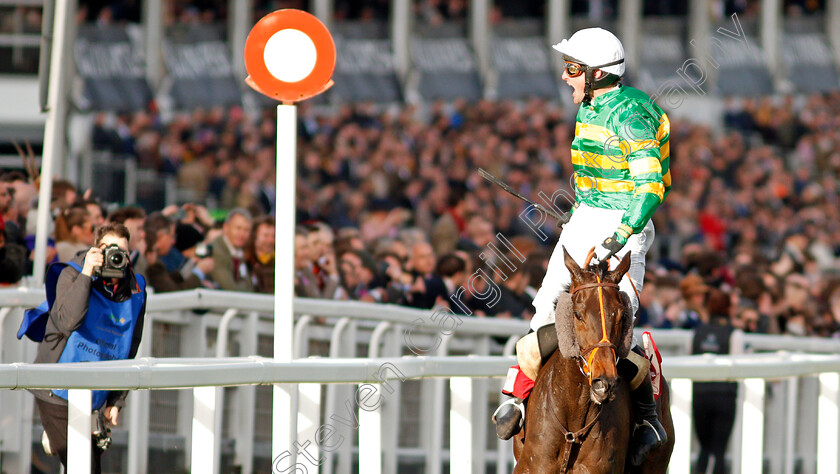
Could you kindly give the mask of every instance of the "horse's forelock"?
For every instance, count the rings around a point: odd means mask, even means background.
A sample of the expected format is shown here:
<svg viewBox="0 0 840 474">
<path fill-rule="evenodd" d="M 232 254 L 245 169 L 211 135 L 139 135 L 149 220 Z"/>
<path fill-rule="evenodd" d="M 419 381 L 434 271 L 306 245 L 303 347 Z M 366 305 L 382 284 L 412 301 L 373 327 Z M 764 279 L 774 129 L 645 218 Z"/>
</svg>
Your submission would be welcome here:
<svg viewBox="0 0 840 474">
<path fill-rule="evenodd" d="M 607 262 L 603 261 L 605 262 L 591 263 L 586 267 L 582 269 L 581 274 L 584 275 L 588 273 L 600 278 L 603 282 L 609 275 L 609 270 Z"/>
</svg>

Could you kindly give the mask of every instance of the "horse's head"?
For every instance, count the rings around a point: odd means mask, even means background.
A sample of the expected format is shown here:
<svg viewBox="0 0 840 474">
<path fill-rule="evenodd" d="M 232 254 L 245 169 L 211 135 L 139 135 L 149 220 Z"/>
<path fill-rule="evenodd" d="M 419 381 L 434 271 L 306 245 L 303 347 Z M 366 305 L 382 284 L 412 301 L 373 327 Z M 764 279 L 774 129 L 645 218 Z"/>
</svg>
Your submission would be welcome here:
<svg viewBox="0 0 840 474">
<path fill-rule="evenodd" d="M 591 399 L 596 403 L 611 401 L 615 395 L 614 390 L 619 380 L 616 365 L 617 358 L 626 356 L 632 341 L 632 316 L 630 312 L 629 297 L 618 289 L 618 284 L 629 268 L 631 256 L 628 252 L 614 270 L 609 270 L 607 262 L 589 265 L 592 251 L 582 269 L 564 248 L 565 264 L 571 275 L 571 285 L 569 293 L 560 293 L 555 308 L 559 351 L 563 356 L 577 358 L 582 372 L 589 378 Z"/>
</svg>

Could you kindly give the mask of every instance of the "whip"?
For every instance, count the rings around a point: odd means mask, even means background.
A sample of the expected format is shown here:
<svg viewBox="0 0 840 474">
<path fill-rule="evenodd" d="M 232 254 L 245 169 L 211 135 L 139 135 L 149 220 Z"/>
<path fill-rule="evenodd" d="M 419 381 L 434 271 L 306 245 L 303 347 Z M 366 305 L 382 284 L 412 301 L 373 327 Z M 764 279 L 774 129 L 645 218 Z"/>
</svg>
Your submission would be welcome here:
<svg viewBox="0 0 840 474">
<path fill-rule="evenodd" d="M 570 214 L 561 215 L 539 204 L 537 204 L 530 200 L 507 184 L 503 182 L 482 168 L 478 168 L 479 175 L 485 179 L 497 185 L 514 196 L 528 203 L 538 210 L 545 213 L 558 220 L 558 226 L 562 226 L 568 222 L 570 218 Z"/>
</svg>

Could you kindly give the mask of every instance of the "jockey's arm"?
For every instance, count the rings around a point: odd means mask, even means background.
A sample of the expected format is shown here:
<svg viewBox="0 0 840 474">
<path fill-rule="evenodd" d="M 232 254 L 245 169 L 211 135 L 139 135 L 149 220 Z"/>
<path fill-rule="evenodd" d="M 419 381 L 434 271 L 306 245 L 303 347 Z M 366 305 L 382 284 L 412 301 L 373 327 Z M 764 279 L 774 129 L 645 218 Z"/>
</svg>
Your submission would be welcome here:
<svg viewBox="0 0 840 474">
<path fill-rule="evenodd" d="M 629 166 L 630 175 L 634 185 L 633 195 L 615 235 L 616 239 L 623 245 L 631 235 L 642 231 L 664 198 L 665 188 L 663 181 L 662 165 L 660 161 L 661 153 L 655 121 L 647 115 L 643 120 L 637 115 L 628 120 L 624 119 L 622 126 L 617 127 L 621 142 L 621 147 Z"/>
</svg>

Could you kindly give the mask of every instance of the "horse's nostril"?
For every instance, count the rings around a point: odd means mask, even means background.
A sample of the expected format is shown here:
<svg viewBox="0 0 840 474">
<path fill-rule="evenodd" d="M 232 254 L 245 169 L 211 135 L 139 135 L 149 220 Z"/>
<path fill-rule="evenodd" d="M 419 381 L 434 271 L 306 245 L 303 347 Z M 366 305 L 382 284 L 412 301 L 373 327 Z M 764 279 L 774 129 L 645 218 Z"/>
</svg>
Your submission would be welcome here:
<svg viewBox="0 0 840 474">
<path fill-rule="evenodd" d="M 596 392 L 597 393 L 602 393 L 606 392 L 608 387 L 604 380 L 598 379 L 597 379 L 593 382 L 592 386 L 592 390 Z"/>
</svg>

